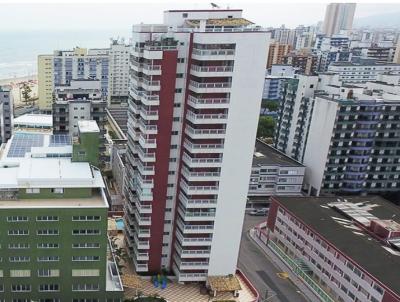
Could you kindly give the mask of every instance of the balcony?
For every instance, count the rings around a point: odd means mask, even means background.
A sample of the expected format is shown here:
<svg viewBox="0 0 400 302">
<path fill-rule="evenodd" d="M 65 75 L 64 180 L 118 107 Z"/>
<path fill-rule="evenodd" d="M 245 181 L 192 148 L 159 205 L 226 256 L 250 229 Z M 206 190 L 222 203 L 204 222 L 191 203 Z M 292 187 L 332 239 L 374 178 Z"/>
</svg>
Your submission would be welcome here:
<svg viewBox="0 0 400 302">
<path fill-rule="evenodd" d="M 204 210 L 196 211 L 185 211 L 184 209 L 180 208 L 179 207 L 178 212 L 184 221 L 214 221 L 215 217 L 215 212 L 209 212 Z M 197 233 L 201 233 L 203 232 L 199 232 Z M 192 232 L 195 233 L 197 232 Z"/>
<path fill-rule="evenodd" d="M 214 171 L 216 172 L 198 172 L 188 171 L 190 170 L 186 168 L 182 168 L 182 175 L 184 176 L 186 180 L 191 181 L 218 181 L 220 176 L 220 172 Z"/>
<path fill-rule="evenodd" d="M 153 175 L 155 174 L 155 170 L 154 166 L 144 166 L 140 161 L 136 161 L 136 164 L 137 168 L 141 175 Z"/>
<path fill-rule="evenodd" d="M 207 108 L 205 109 L 216 108 L 228 108 L 229 106 L 229 98 L 198 98 L 191 95 L 189 95 L 188 98 L 188 105 L 196 109 L 202 109 Z"/>
<path fill-rule="evenodd" d="M 202 167 L 221 167 L 222 165 L 222 158 L 194 158 L 190 157 L 187 153 L 183 153 L 182 160 L 186 165 L 193 168 Z"/>
<path fill-rule="evenodd" d="M 215 114 L 197 114 L 191 111 L 188 111 L 185 118 L 195 124 L 226 124 L 228 120 L 228 115 L 223 113 Z"/>
<path fill-rule="evenodd" d="M 215 208 L 217 204 L 217 199 L 196 199 L 187 197 L 181 193 L 179 195 L 179 199 L 184 208 Z"/>
<path fill-rule="evenodd" d="M 155 153 L 153 152 L 146 152 L 144 151 L 140 148 L 135 148 L 136 153 L 137 152 L 139 159 L 143 162 L 155 162 Z"/>
<path fill-rule="evenodd" d="M 180 186 L 184 192 L 188 195 L 211 195 L 218 194 L 218 189 L 219 189 L 217 185 L 211 186 L 200 186 L 188 185 L 186 182 L 182 180 L 180 184 Z"/>
<path fill-rule="evenodd" d="M 223 76 L 228 77 L 232 76 L 233 68 L 233 66 L 205 66 L 191 65 L 191 67 L 190 74 L 191 74 L 198 77 L 214 77 Z"/>
<path fill-rule="evenodd" d="M 140 133 L 139 138 L 139 143 L 144 149 L 149 148 L 153 148 L 153 149 L 157 147 L 156 143 L 156 139 L 154 139 L 144 138 Z"/>
<path fill-rule="evenodd" d="M 217 139 L 221 139 L 225 138 L 226 130 L 224 129 L 195 129 L 187 125 L 185 129 L 185 133 L 190 137 L 194 139 L 206 139 L 210 138 Z"/>
<path fill-rule="evenodd" d="M 149 259 L 149 253 L 145 252 L 140 252 L 135 248 L 137 247 L 133 247 L 133 250 L 136 257 L 135 257 L 137 261 L 148 261 Z"/>
<path fill-rule="evenodd" d="M 143 64 L 144 63 L 139 63 L 138 61 L 130 59 L 130 65 L 131 69 L 137 72 L 142 72 Z"/>
<path fill-rule="evenodd" d="M 158 106 L 160 101 L 159 100 L 159 95 L 152 94 L 142 93 L 141 98 L 140 98 L 143 104 L 149 106 Z"/>
<path fill-rule="evenodd" d="M 133 236 L 134 240 L 134 244 L 136 245 L 137 249 L 142 250 L 140 249 L 148 250 L 150 247 L 149 241 L 147 240 L 140 240 L 136 235 L 136 234 Z"/>
<path fill-rule="evenodd" d="M 189 89 L 194 92 L 197 93 L 228 93 L 230 92 L 231 84 L 230 82 L 218 82 L 202 83 L 191 80 L 189 84 Z"/>
<path fill-rule="evenodd" d="M 160 89 L 160 81 L 156 80 L 151 80 L 143 79 L 140 83 L 143 88 L 148 91 L 159 91 Z"/>
<path fill-rule="evenodd" d="M 156 110 L 147 110 L 143 109 L 141 110 L 140 111 L 140 115 L 143 119 L 148 120 L 158 120 L 159 116 L 158 115 L 158 111 Z"/>
<path fill-rule="evenodd" d="M 179 232 L 177 232 L 176 235 L 177 240 L 180 242 L 181 246 L 211 246 L 212 240 L 212 238 L 210 237 L 190 237 L 185 237 Z"/>
<path fill-rule="evenodd" d="M 132 258 L 135 268 L 135 271 L 138 272 L 147 272 L 148 270 L 148 266 L 147 264 L 139 263 L 137 262 L 135 258 Z"/>
<path fill-rule="evenodd" d="M 137 187 L 136 190 L 138 198 L 141 201 L 152 201 L 153 199 L 153 195 L 150 189 L 148 189 L 142 190 L 145 188 L 141 187 Z"/>
<path fill-rule="evenodd" d="M 153 134 L 157 134 L 157 125 L 152 125 L 144 124 L 143 121 L 139 121 L 139 128 L 141 132 L 148 135 Z"/>
<path fill-rule="evenodd" d="M 174 259 L 178 269 L 183 270 L 191 270 L 202 269 L 200 270 L 208 269 L 208 265 L 209 265 L 208 261 L 182 261 L 177 257 L 175 255 Z"/>
<path fill-rule="evenodd" d="M 138 105 L 133 102 L 129 102 L 129 110 L 134 114 L 139 114 L 140 110 L 140 105 Z"/>
<path fill-rule="evenodd" d="M 147 226 L 151 225 L 151 217 L 149 216 L 141 216 L 138 211 L 139 210 L 135 209 L 134 214 L 136 221 L 139 226 Z"/>
<path fill-rule="evenodd" d="M 157 65 L 143 64 L 142 68 L 142 72 L 147 75 L 161 75 L 161 65 Z"/>
<path fill-rule="evenodd" d="M 235 49 L 193 49 L 192 54 L 192 58 L 198 60 L 234 60 L 235 53 Z"/>
<path fill-rule="evenodd" d="M 204 249 L 192 250 L 193 249 L 187 250 L 183 249 L 177 245 L 175 245 L 175 249 L 180 258 L 208 258 L 210 255 L 210 250 L 202 250 Z"/>
<path fill-rule="evenodd" d="M 191 153 L 222 153 L 224 149 L 224 145 L 222 144 L 194 144 L 190 142 L 187 140 L 185 140 L 184 143 L 184 148 L 185 148 Z"/>
<path fill-rule="evenodd" d="M 212 225 L 185 225 L 182 221 L 178 220 L 177 223 L 182 233 L 187 234 L 200 234 L 200 233 L 204 234 L 204 233 L 208 234 L 212 234 L 214 230 L 214 226 Z"/>
</svg>

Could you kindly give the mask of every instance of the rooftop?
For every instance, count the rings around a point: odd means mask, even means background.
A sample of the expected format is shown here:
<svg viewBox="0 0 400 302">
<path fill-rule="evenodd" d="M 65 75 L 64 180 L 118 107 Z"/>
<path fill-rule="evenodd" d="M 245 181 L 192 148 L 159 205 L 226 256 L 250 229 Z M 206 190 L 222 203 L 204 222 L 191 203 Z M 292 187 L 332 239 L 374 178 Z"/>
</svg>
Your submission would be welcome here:
<svg viewBox="0 0 400 302">
<path fill-rule="evenodd" d="M 264 165 L 285 166 L 297 166 L 302 167 L 303 165 L 295 160 L 291 158 L 269 145 L 257 139 L 255 146 L 255 151 L 253 155 L 253 166 L 258 165 Z"/>
<path fill-rule="evenodd" d="M 400 264 L 400 252 L 390 248 L 381 241 L 367 234 L 362 227 L 365 223 L 365 219 L 370 219 L 371 221 L 377 217 L 380 221 L 390 220 L 392 225 L 396 223 L 400 223 L 400 208 L 384 199 L 377 196 L 369 196 L 363 197 L 360 196 L 356 197 L 345 197 L 344 199 L 336 197 L 274 197 L 280 204 L 305 224 L 332 244 L 344 254 L 353 260 L 372 275 L 400 296 L 399 278 Z M 343 203 L 352 209 L 357 208 L 358 212 L 338 210 Z M 355 220 L 363 222 L 356 225 Z"/>
<path fill-rule="evenodd" d="M 53 120 L 52 115 L 40 114 L 25 114 L 13 119 L 13 123 L 14 121 L 14 126 L 37 127 L 52 127 L 53 125 Z"/>
<path fill-rule="evenodd" d="M 92 120 L 81 120 L 83 121 L 78 121 L 78 128 L 81 134 L 82 133 L 99 133 L 100 131 L 96 121 Z"/>
<path fill-rule="evenodd" d="M 246 19 L 242 18 L 220 18 L 216 19 L 206 19 L 206 26 L 225 26 L 229 27 L 246 26 L 254 24 L 254 23 Z M 200 25 L 201 20 L 193 19 L 189 19 L 185 21 L 187 25 L 192 27 L 196 27 Z"/>
</svg>

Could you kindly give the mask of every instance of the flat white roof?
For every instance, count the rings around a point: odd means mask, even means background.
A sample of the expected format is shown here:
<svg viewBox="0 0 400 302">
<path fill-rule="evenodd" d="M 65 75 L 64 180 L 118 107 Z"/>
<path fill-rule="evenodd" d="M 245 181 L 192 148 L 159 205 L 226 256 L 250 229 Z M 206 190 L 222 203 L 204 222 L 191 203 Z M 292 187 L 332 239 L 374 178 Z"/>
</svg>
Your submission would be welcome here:
<svg viewBox="0 0 400 302">
<path fill-rule="evenodd" d="M 83 121 L 78 121 L 78 128 L 81 133 L 96 133 L 100 132 L 99 128 L 96 121 L 92 120 L 81 120 Z"/>
<path fill-rule="evenodd" d="M 52 127 L 53 125 L 53 120 L 52 115 L 38 114 L 25 114 L 13 119 L 14 125 L 15 126 L 22 125 L 27 126 L 38 127 L 42 126 L 43 127 Z"/>
</svg>

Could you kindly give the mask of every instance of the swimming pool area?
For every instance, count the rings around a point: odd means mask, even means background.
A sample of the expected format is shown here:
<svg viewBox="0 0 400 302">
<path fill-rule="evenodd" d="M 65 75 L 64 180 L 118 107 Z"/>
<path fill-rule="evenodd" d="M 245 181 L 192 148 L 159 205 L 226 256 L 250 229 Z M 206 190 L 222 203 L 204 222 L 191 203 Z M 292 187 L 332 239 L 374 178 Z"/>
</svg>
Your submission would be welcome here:
<svg viewBox="0 0 400 302">
<path fill-rule="evenodd" d="M 115 219 L 116 225 L 118 230 L 123 230 L 124 228 L 124 223 L 123 218 L 117 218 Z"/>
</svg>

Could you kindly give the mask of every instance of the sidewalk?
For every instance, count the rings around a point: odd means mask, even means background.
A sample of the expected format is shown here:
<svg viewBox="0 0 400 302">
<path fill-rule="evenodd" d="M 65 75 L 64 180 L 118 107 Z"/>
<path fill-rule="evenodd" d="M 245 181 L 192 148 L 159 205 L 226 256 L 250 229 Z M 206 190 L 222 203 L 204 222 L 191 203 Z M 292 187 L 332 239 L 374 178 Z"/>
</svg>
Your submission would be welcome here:
<svg viewBox="0 0 400 302">
<path fill-rule="evenodd" d="M 271 249 L 267 247 L 265 243 L 258 238 L 255 233 L 255 229 L 254 228 L 249 231 L 249 236 L 254 242 L 272 261 L 276 266 L 284 272 L 288 273 L 290 281 L 302 292 L 303 296 L 311 302 L 320 302 L 320 299 L 304 284 L 302 280 L 295 275 L 290 269 Z"/>
</svg>

